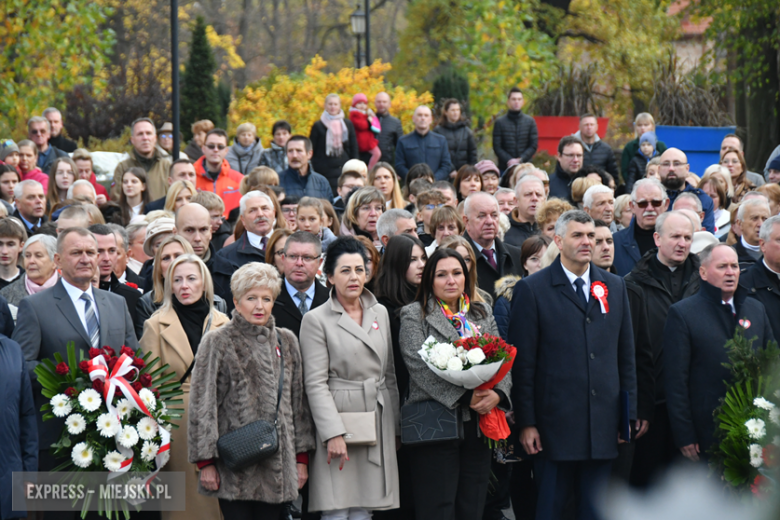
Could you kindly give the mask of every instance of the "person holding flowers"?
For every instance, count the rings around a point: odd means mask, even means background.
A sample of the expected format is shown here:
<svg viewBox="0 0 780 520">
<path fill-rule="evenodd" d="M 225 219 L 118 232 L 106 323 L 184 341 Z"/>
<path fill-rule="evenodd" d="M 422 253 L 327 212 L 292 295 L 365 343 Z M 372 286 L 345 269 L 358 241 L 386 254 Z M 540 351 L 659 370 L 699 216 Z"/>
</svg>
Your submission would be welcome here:
<svg viewBox="0 0 780 520">
<path fill-rule="evenodd" d="M 474 300 L 476 280 L 471 275 L 462 256 L 453 249 L 440 248 L 427 260 L 415 302 L 401 309 L 401 325 L 400 348 L 410 376 L 408 404 L 434 400 L 447 408 L 460 410 L 464 423 L 464 438 L 460 441 L 447 441 L 409 447 L 414 491 L 414 504 L 417 517 L 429 520 L 478 520 L 482 518 L 490 478 L 491 450 L 479 427 L 479 417 L 490 413 L 497 407 L 505 412 L 510 409 L 511 376 L 507 373 L 493 389 L 469 390 L 445 380 L 432 371 L 418 352 L 430 336 L 439 343 L 449 343 L 486 334 L 498 337 L 498 330 L 490 306 Z"/>
<path fill-rule="evenodd" d="M 143 353 L 152 352 L 152 358 L 160 357 L 160 367 L 167 363 L 176 375 L 174 379 L 182 383 L 184 413 L 178 423 L 180 427 L 172 431 L 171 458 L 166 471 L 184 472 L 187 494 L 187 511 L 162 511 L 162 519 L 175 519 L 190 520 L 198 518 L 211 519 L 219 516 L 218 502 L 212 498 L 198 494 L 198 468 L 187 461 L 188 410 L 190 391 L 190 373 L 203 335 L 228 323 L 229 318 L 214 308 L 214 297 L 211 276 L 205 264 L 193 253 L 178 255 L 169 265 L 164 280 L 163 306 L 144 323 L 144 332 L 139 344 Z M 162 245 L 158 252 L 164 251 Z"/>
</svg>

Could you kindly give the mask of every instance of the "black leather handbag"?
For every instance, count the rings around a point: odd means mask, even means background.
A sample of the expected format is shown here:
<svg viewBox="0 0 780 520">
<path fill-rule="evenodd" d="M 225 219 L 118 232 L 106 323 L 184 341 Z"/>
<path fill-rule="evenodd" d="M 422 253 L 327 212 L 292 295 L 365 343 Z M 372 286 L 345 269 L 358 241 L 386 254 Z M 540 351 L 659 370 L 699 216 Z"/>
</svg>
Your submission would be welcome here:
<svg viewBox="0 0 780 520">
<path fill-rule="evenodd" d="M 436 400 L 427 400 L 421 402 L 406 404 L 401 407 L 401 441 L 403 445 L 423 445 L 464 439 L 464 426 L 460 406 L 450 410 Z"/>
<path fill-rule="evenodd" d="M 269 457 L 277 452 L 279 448 L 277 425 L 279 407 L 282 397 L 284 377 L 284 359 L 283 350 L 279 336 L 277 331 L 277 338 L 281 363 L 276 410 L 273 423 L 265 420 L 258 420 L 230 432 L 220 437 L 217 442 L 218 456 L 231 471 L 238 471 Z"/>
</svg>

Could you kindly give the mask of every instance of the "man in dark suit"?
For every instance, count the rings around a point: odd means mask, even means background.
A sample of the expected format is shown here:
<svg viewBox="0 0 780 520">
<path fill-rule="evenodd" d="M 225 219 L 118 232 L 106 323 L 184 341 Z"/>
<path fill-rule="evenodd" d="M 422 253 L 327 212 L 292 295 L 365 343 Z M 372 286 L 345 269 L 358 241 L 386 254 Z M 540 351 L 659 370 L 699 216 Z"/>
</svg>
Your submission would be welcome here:
<svg viewBox="0 0 780 520">
<path fill-rule="evenodd" d="M 495 282 L 501 278 L 511 274 L 522 275 L 522 266 L 520 260 L 520 249 L 503 242 L 498 238 L 499 220 L 499 205 L 494 196 L 484 192 L 477 192 L 467 198 L 464 205 L 465 214 L 463 220 L 465 227 L 464 237 L 470 242 L 476 257 L 477 265 L 478 287 L 490 293 L 495 301 Z"/>
<path fill-rule="evenodd" d="M 669 308 L 674 304 L 697 293 L 700 287 L 699 260 L 695 254 L 690 254 L 694 231 L 694 225 L 688 217 L 678 210 L 661 214 L 656 222 L 655 242 L 657 246 L 642 257 L 625 279 L 628 287 L 632 309 L 641 302 L 645 302 L 648 324 L 646 336 L 652 346 L 652 374 L 650 378 L 652 394 L 649 410 L 642 407 L 644 393 L 640 394 L 639 418 L 652 423 L 647 435 L 637 438 L 636 449 L 631 478 L 632 485 L 643 487 L 649 485 L 656 473 L 665 469 L 673 460 L 676 453 L 669 424 L 663 375 L 665 362 L 663 351 L 663 332 Z M 644 389 L 640 380 L 640 392 Z"/>
<path fill-rule="evenodd" d="M 560 519 L 568 496 L 576 498 L 578 519 L 595 519 L 594 499 L 598 489 L 609 477 L 612 461 L 618 456 L 621 392 L 627 392 L 629 404 L 629 420 L 636 421 L 637 391 L 633 333 L 626 286 L 622 279 L 591 264 L 595 235 L 593 219 L 583 211 L 572 210 L 563 214 L 557 222 L 554 239 L 562 254 L 551 266 L 517 283 L 512 301 L 509 342 L 517 347 L 518 353 L 513 369 L 512 401 L 516 404 L 515 418 L 520 430 L 520 442 L 527 454 L 535 456 L 535 475 L 538 485 L 537 519 Z"/>
<path fill-rule="evenodd" d="M 297 231 L 290 236 L 285 244 L 283 261 L 285 275 L 280 294 L 276 300 L 272 311 L 276 326 L 290 329 L 298 338 L 303 314 L 308 311 L 318 307 L 327 301 L 329 297 L 329 290 L 316 280 L 317 271 L 322 261 L 322 248 L 320 240 L 316 235 L 303 231 Z"/>
<path fill-rule="evenodd" d="M 16 208 L 12 216 L 19 218 L 25 226 L 28 236 L 38 234 L 40 227 L 48 221 L 45 215 L 46 207 L 46 201 L 43 187 L 41 183 L 32 179 L 28 179 L 17 184 L 14 188 L 14 196 Z"/>
<path fill-rule="evenodd" d="M 759 235 L 762 224 L 772 215 L 767 198 L 763 196 L 758 196 L 754 198 L 745 198 L 738 207 L 735 225 L 741 230 L 741 236 L 733 247 L 737 253 L 740 269 L 744 272 L 754 264 L 760 261 L 762 254 Z"/>
<path fill-rule="evenodd" d="M 759 241 L 761 250 L 763 254 L 763 259 L 757 262 L 740 275 L 740 286 L 745 288 L 748 292 L 748 296 L 756 299 L 763 304 L 769 318 L 775 338 L 780 338 L 780 216 L 776 215 L 765 221 L 760 230 Z"/>
<path fill-rule="evenodd" d="M 239 204 L 241 221 L 244 225 L 245 231 L 235 242 L 219 251 L 218 256 L 225 259 L 237 269 L 250 262 L 265 262 L 265 250 L 267 243 L 274 231 L 273 227 L 276 218 L 274 205 L 271 199 L 266 193 L 259 191 L 250 191 L 242 197 Z"/>
<path fill-rule="evenodd" d="M 678 302 L 670 308 L 664 331 L 664 370 L 668 412 L 675 445 L 685 457 L 693 461 L 707 458 L 706 453 L 714 443 L 715 426 L 713 412 L 726 392 L 724 381 L 731 380 L 731 371 L 722 365 L 728 362 L 728 353 L 724 346 L 733 337 L 738 326 L 745 328 L 745 338 L 756 338 L 753 344 L 755 348 L 763 347 L 774 338 L 764 306 L 758 300 L 747 297 L 747 291 L 739 286 L 740 271 L 737 254 L 732 247 L 724 244 L 712 244 L 700 253 L 701 288 L 696 295 Z"/>
<path fill-rule="evenodd" d="M 41 387 L 34 373 L 34 368 L 44 359 L 51 359 L 56 351 L 67 358 L 66 344 L 74 342 L 78 357 L 79 349 L 86 357 L 89 349 L 110 346 L 118 352 L 124 345 L 136 351 L 137 343 L 131 318 L 124 299 L 118 295 L 92 288 L 91 281 L 97 269 L 97 240 L 93 234 L 82 228 L 70 228 L 59 233 L 54 260 L 63 277 L 51 288 L 23 299 L 20 304 L 13 339 L 21 345 L 32 380 L 36 411 L 48 401 L 41 393 Z M 42 414 L 38 412 L 38 424 L 40 453 L 39 458 L 39 471 L 49 471 L 60 463 L 51 454 L 49 448 L 59 437 L 64 421 L 55 419 L 42 422 Z M 68 511 L 69 516 L 62 517 L 74 518 L 75 513 Z"/>
<path fill-rule="evenodd" d="M 95 236 L 98 246 L 97 252 L 98 256 L 99 288 L 106 291 L 122 296 L 125 300 L 132 320 L 135 322 L 136 316 L 136 307 L 142 295 L 139 291 L 120 282 L 114 271 L 119 253 L 119 249 L 115 233 L 107 224 L 94 224 L 87 229 Z"/>
</svg>

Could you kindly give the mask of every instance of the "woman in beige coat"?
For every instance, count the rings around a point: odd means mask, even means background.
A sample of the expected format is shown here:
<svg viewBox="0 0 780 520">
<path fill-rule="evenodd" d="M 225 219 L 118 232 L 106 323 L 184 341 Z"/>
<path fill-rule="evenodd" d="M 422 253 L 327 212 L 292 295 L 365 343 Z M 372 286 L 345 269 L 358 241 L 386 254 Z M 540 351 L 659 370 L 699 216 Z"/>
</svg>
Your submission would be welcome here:
<svg viewBox="0 0 780 520">
<path fill-rule="evenodd" d="M 205 332 L 219 328 L 229 322 L 228 317 L 214 309 L 213 285 L 210 274 L 204 263 L 196 255 L 186 254 L 178 257 L 169 266 L 165 281 L 163 306 L 145 322 L 143 335 L 140 342 L 140 349 L 144 352 L 152 352 L 152 358 L 160 357 L 160 367 L 167 363 L 176 374 L 175 380 L 180 380 L 187 372 L 194 359 L 201 339 Z M 183 391 L 183 417 L 178 421 L 179 429 L 172 429 L 171 456 L 163 471 L 184 472 L 186 480 L 186 511 L 165 511 L 161 513 L 164 520 L 213 520 L 219 518 L 219 507 L 217 499 L 198 494 L 198 466 L 188 463 L 188 422 L 187 411 L 189 407 L 190 374 L 181 386 Z"/>
<path fill-rule="evenodd" d="M 399 395 L 395 377 L 390 326 L 387 312 L 364 287 L 367 256 L 364 248 L 354 237 L 340 237 L 329 246 L 323 270 L 333 286 L 329 301 L 304 315 L 300 335 L 304 369 L 304 382 L 316 428 L 316 450 L 310 465 L 309 511 L 323 511 L 322 520 L 368 520 L 372 511 L 399 508 L 399 489 L 396 450 L 399 431 Z M 353 443 L 358 435 L 358 425 L 367 426 L 361 430 L 376 438 L 375 445 Z M 343 412 L 372 412 L 361 421 L 350 422 Z"/>
</svg>

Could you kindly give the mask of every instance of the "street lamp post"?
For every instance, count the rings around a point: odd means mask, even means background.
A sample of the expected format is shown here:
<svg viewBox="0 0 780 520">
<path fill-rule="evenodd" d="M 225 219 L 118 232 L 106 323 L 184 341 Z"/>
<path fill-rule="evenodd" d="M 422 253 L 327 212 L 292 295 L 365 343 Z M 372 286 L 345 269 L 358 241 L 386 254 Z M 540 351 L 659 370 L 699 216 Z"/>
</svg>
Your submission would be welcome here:
<svg viewBox="0 0 780 520">
<path fill-rule="evenodd" d="M 360 44 L 361 36 L 367 35 L 366 30 L 367 29 L 366 22 L 367 18 L 365 13 L 360 8 L 359 3 L 355 10 L 350 17 L 350 20 L 353 34 L 355 34 L 357 39 L 357 49 L 355 58 L 356 68 L 361 68 L 361 53 Z M 368 43 L 366 40 L 366 48 L 368 51 Z"/>
<path fill-rule="evenodd" d="M 371 62 L 370 55 L 371 55 L 370 50 L 370 0 L 365 0 L 365 62 L 366 66 L 370 66 Z"/>
<path fill-rule="evenodd" d="M 173 147 L 172 156 L 175 160 L 179 158 L 180 145 L 180 124 L 179 101 L 179 74 L 178 51 L 178 0 L 171 0 L 170 22 L 171 24 L 171 44 L 172 100 Z"/>
</svg>

